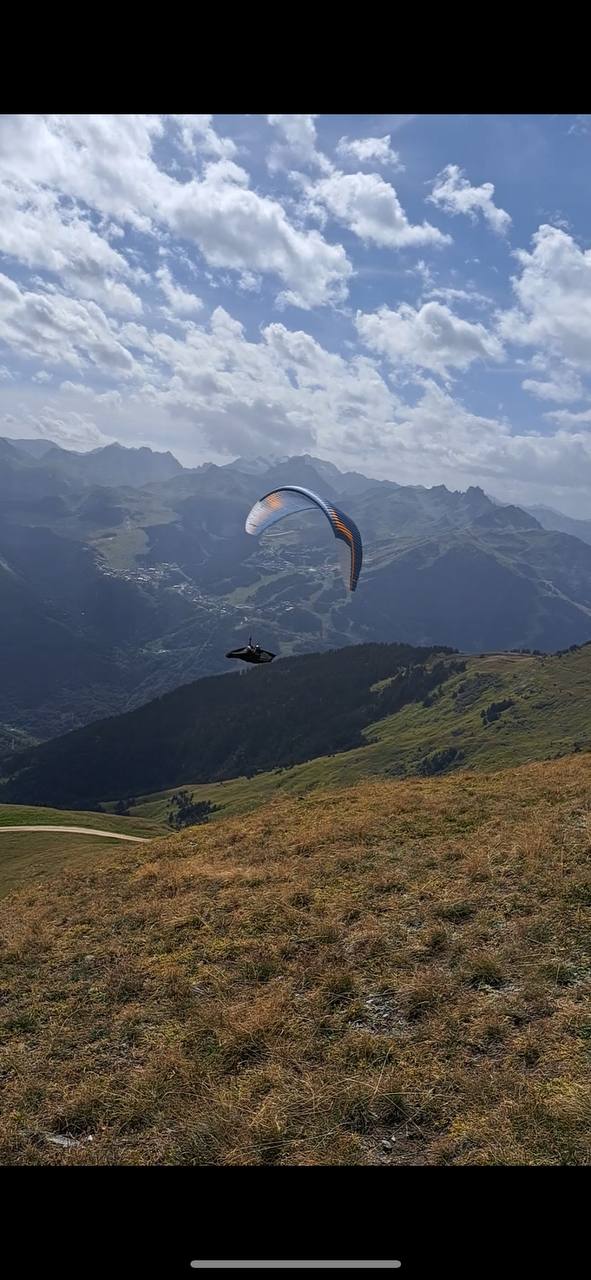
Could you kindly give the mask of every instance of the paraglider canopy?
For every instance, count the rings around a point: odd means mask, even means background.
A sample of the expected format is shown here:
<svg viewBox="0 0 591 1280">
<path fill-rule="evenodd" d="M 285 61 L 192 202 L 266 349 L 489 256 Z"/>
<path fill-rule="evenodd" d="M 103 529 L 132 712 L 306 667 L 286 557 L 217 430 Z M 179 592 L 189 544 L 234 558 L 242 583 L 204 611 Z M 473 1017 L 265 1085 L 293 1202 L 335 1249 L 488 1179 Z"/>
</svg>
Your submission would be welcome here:
<svg viewBox="0 0 591 1280">
<path fill-rule="evenodd" d="M 328 520 L 337 542 L 345 584 L 351 592 L 356 589 L 362 563 L 362 543 L 359 531 L 352 519 L 339 509 L 305 488 L 297 486 L 282 486 L 268 493 L 255 503 L 248 515 L 245 527 L 247 533 L 257 536 L 280 520 L 290 515 L 307 510 L 319 510 Z"/>
</svg>

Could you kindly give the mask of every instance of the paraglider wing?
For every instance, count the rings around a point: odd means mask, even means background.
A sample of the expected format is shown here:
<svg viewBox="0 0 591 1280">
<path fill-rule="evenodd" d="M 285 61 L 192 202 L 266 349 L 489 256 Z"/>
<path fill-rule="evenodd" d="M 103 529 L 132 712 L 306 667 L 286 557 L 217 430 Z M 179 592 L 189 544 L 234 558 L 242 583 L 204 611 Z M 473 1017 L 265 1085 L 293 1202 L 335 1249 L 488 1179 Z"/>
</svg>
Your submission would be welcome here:
<svg viewBox="0 0 591 1280">
<path fill-rule="evenodd" d="M 252 508 L 246 520 L 246 532 L 258 536 L 278 521 L 290 515 L 307 510 L 319 509 L 327 518 L 343 553 L 340 558 L 345 582 L 351 592 L 356 589 L 362 563 L 362 542 L 358 528 L 348 515 L 307 489 L 296 486 L 283 486 L 263 496 Z"/>
</svg>

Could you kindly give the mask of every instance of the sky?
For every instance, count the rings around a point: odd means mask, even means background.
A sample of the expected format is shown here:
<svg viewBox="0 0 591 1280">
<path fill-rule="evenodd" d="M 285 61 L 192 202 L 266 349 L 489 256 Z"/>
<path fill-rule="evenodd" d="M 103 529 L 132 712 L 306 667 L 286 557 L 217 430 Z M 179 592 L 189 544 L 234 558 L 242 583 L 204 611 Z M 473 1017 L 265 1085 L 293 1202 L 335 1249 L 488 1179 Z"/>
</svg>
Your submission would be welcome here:
<svg viewBox="0 0 591 1280">
<path fill-rule="evenodd" d="M 11 438 L 46 436 L 69 448 L 88 449 L 112 442 L 170 450 L 187 466 L 246 457 L 310 453 L 379 479 L 460 489 L 477 484 L 502 501 L 553 506 L 575 516 L 591 518 L 591 115 L 143 115 L 5 115 L 0 118 L 0 434 Z"/>
</svg>

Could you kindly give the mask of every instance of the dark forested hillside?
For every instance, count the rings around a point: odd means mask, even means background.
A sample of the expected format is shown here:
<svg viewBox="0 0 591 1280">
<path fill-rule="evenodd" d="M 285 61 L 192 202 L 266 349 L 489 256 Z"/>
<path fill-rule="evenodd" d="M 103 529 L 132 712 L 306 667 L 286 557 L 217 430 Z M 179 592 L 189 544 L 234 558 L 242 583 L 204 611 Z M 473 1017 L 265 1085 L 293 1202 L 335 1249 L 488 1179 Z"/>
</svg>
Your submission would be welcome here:
<svg viewBox="0 0 591 1280">
<path fill-rule="evenodd" d="M 11 777 L 0 790 L 0 801 L 85 807 L 99 800 L 155 791 L 187 781 L 213 781 L 290 765 L 361 744 L 363 728 L 412 701 L 422 699 L 444 679 L 452 659 L 450 650 L 372 644 L 276 662 L 273 666 L 206 679 L 184 686 L 127 714 L 101 721 L 10 758 Z M 385 680 L 383 688 L 372 687 Z"/>
</svg>

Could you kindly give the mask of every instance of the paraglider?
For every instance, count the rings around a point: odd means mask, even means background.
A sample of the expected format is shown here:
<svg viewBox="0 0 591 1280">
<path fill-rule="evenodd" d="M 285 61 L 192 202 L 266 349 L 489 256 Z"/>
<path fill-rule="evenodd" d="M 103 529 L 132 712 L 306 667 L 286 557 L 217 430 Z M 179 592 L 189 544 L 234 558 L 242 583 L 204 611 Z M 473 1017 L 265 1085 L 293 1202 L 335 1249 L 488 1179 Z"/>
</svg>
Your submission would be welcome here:
<svg viewBox="0 0 591 1280">
<path fill-rule="evenodd" d="M 271 662 L 276 655 L 268 651 L 263 649 L 257 644 L 253 645 L 251 636 L 247 645 L 225 653 L 227 659 L 239 659 L 246 662 L 258 664 Z"/>
<path fill-rule="evenodd" d="M 309 490 L 301 486 L 281 486 L 266 494 L 254 504 L 247 517 L 245 527 L 247 533 L 257 537 L 278 521 L 288 516 L 308 510 L 319 511 L 328 521 L 335 537 L 345 584 L 349 591 L 355 591 L 361 570 L 363 553 L 361 536 L 356 525 L 347 514 Z M 237 659 L 254 664 L 273 662 L 276 655 L 252 643 L 253 638 L 249 637 L 249 644 L 225 653 L 228 659 Z"/>
<path fill-rule="evenodd" d="M 339 509 L 307 489 L 297 486 L 281 486 L 265 495 L 255 503 L 248 515 L 245 527 L 247 533 L 258 536 L 278 521 L 293 514 L 307 510 L 318 510 L 327 518 L 335 536 L 345 584 L 350 592 L 355 591 L 362 565 L 362 543 L 359 531 L 352 519 Z"/>
</svg>

